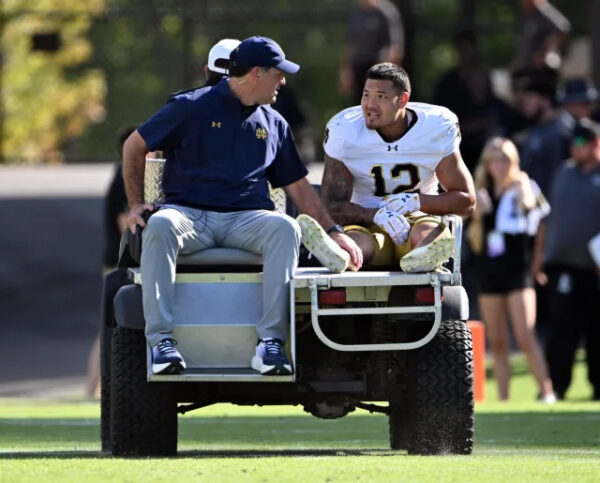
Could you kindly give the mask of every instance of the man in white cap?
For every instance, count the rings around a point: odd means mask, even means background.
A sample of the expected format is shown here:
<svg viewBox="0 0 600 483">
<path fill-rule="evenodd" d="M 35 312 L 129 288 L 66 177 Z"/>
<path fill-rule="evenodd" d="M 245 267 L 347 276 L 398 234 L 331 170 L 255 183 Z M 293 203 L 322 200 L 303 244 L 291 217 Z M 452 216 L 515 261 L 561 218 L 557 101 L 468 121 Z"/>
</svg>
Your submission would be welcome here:
<svg viewBox="0 0 600 483">
<path fill-rule="evenodd" d="M 217 42 L 209 51 L 207 63 L 204 67 L 206 82 L 202 87 L 216 86 L 223 77 L 229 76 L 229 71 L 230 61 L 229 57 L 232 51 L 240 45 L 240 40 L 225 38 Z M 179 95 L 196 90 L 197 86 L 193 88 L 177 91 L 170 96 L 169 101 Z"/>
<path fill-rule="evenodd" d="M 240 40 L 225 38 L 216 43 L 209 52 L 208 57 L 208 63 L 204 68 L 207 81 L 206 80 L 205 86 L 210 86 L 215 85 L 220 81 L 222 77 L 229 75 L 230 55 L 233 50 L 239 46 Z"/>
</svg>

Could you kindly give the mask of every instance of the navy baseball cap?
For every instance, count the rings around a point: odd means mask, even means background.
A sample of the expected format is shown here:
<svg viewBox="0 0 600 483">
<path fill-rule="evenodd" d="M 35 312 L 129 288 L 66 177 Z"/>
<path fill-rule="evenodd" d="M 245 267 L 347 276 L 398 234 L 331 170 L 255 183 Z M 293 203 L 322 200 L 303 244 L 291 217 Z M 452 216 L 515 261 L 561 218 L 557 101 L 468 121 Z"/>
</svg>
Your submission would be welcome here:
<svg viewBox="0 0 600 483">
<path fill-rule="evenodd" d="M 233 50 L 230 58 L 232 67 L 251 68 L 255 66 L 266 67 L 274 67 L 288 74 L 294 74 L 300 69 L 299 65 L 285 59 L 285 54 L 279 45 L 272 39 L 260 36 L 254 36 L 243 40 L 237 48 Z"/>
<path fill-rule="evenodd" d="M 557 98 L 558 102 L 562 104 L 573 102 L 592 103 L 598 100 L 599 97 L 598 92 L 591 80 L 584 78 L 573 78 L 566 81 L 562 90 L 558 93 Z"/>
</svg>

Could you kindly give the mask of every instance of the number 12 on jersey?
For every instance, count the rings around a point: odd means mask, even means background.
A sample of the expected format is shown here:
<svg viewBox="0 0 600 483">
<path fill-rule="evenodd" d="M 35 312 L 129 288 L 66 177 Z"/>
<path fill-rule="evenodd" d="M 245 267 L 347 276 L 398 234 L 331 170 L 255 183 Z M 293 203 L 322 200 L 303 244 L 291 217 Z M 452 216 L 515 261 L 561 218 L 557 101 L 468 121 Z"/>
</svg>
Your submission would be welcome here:
<svg viewBox="0 0 600 483">
<path fill-rule="evenodd" d="M 398 185 L 393 189 L 392 194 L 394 194 L 409 191 L 419 184 L 420 178 L 418 168 L 412 164 L 395 164 L 390 170 L 388 179 L 394 180 L 402 177 L 406 172 L 408 175 L 409 183 Z M 370 170 L 370 174 L 374 179 L 375 187 L 374 196 L 385 196 L 391 193 L 387 192 L 383 165 L 379 164 L 374 166 Z"/>
</svg>

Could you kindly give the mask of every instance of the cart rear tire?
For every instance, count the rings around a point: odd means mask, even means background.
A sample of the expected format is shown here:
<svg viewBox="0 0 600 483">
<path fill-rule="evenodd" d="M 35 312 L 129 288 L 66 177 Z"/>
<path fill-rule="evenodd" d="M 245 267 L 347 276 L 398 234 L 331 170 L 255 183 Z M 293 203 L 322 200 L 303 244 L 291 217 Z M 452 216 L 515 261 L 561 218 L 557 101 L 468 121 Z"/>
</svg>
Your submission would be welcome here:
<svg viewBox="0 0 600 483">
<path fill-rule="evenodd" d="M 394 419 L 390 418 L 391 445 L 404 441 L 409 454 L 429 455 L 442 454 L 471 454 L 473 446 L 474 422 L 472 339 L 469 328 L 464 321 L 443 321 L 436 336 L 425 346 L 408 354 L 408 403 L 406 425 L 406 433 L 402 441 L 402 425 L 393 425 Z"/>
</svg>

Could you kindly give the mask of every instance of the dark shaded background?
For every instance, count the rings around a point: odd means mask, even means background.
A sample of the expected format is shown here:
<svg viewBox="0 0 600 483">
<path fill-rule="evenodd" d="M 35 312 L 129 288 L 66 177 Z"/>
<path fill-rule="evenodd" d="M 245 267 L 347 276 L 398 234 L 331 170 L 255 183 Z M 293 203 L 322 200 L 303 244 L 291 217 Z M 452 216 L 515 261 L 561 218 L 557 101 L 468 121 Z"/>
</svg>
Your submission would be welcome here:
<svg viewBox="0 0 600 483">
<path fill-rule="evenodd" d="M 57 167 L 38 170 L 31 168 L 0 168 L 0 219 L 3 223 L 0 238 L 0 368 L 0 395 L 26 393 L 30 390 L 53 390 L 54 385 L 74 384 L 78 386 L 79 394 L 83 394 L 83 381 L 86 371 L 88 351 L 97 331 L 102 274 L 101 257 L 101 216 L 102 196 L 112 170 L 111 166 L 90 165 L 73 168 Z M 18 192 L 34 191 L 39 195 L 14 195 Z"/>
</svg>

